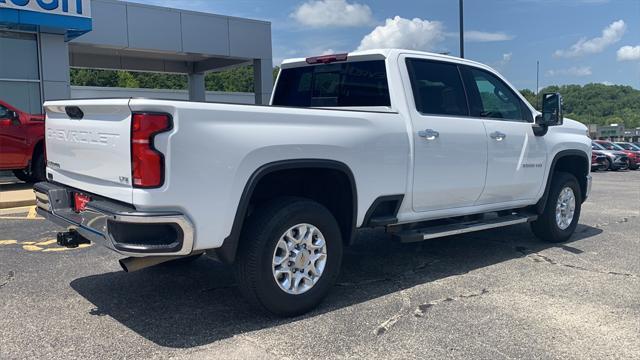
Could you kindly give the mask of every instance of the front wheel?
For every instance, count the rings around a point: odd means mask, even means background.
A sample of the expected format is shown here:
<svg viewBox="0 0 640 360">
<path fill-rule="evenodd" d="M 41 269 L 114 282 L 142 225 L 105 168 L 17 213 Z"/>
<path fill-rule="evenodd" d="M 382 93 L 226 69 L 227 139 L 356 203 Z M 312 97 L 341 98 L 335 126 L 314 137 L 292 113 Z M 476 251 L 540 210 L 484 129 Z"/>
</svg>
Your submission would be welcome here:
<svg viewBox="0 0 640 360">
<path fill-rule="evenodd" d="M 336 220 L 330 212 L 322 205 L 313 201 L 299 198 L 286 197 L 278 199 L 258 208 L 247 220 L 246 225 L 242 233 L 236 266 L 236 275 L 240 290 L 252 305 L 278 316 L 295 316 L 305 313 L 317 306 L 327 294 L 337 278 L 341 264 L 343 247 L 340 229 Z"/>
<path fill-rule="evenodd" d="M 532 230 L 537 237 L 542 240 L 553 243 L 563 242 L 569 239 L 575 230 L 581 212 L 582 196 L 581 190 L 577 180 L 572 174 L 561 172 L 556 172 L 553 175 L 546 204 L 542 214 L 531 225 Z"/>
</svg>

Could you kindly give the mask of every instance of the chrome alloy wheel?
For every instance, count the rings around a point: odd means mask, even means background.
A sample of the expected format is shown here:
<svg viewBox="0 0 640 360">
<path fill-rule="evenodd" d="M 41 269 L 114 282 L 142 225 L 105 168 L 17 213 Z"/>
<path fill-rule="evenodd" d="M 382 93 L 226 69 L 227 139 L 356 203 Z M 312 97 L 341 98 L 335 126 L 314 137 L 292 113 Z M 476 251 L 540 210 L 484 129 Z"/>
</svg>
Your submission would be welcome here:
<svg viewBox="0 0 640 360">
<path fill-rule="evenodd" d="M 575 212 L 576 202 L 575 195 L 571 187 L 564 187 L 559 194 L 556 206 L 556 222 L 558 226 L 562 231 L 568 228 L 572 222 Z"/>
<path fill-rule="evenodd" d="M 319 280 L 325 268 L 327 257 L 327 248 L 325 240 L 319 229 L 309 224 L 303 223 L 294 226 L 287 230 L 280 238 L 274 251 L 272 263 L 272 269 L 273 275 L 279 287 L 287 293 L 295 295 L 301 294 L 311 289 Z"/>
</svg>

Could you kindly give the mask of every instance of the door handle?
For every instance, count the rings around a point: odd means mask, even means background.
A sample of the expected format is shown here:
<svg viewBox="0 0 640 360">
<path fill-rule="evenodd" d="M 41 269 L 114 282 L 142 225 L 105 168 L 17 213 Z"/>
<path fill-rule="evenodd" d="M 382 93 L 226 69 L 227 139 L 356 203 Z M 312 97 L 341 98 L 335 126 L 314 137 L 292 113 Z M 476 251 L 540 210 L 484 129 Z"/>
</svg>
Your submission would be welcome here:
<svg viewBox="0 0 640 360">
<path fill-rule="evenodd" d="M 497 141 L 502 141 L 505 137 L 506 139 L 506 134 L 502 133 L 498 131 L 496 131 L 492 133 L 491 132 L 490 137 L 493 139 Z"/>
<path fill-rule="evenodd" d="M 418 136 L 425 138 L 427 140 L 433 140 L 439 137 L 439 132 L 432 129 L 426 129 L 424 130 L 418 131 Z"/>
</svg>

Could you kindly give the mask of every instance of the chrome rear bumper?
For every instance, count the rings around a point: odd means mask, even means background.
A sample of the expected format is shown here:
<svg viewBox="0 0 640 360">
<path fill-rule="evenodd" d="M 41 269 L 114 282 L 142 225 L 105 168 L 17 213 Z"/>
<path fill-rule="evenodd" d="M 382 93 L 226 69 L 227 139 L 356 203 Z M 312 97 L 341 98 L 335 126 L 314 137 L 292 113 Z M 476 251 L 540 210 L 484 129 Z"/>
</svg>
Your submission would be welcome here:
<svg viewBox="0 0 640 360">
<path fill-rule="evenodd" d="M 77 213 L 72 207 L 72 194 L 77 190 L 47 182 L 41 182 L 34 186 L 37 210 L 40 215 L 61 226 L 75 228 L 80 235 L 93 242 L 100 243 L 117 252 L 124 255 L 138 257 L 144 256 L 187 255 L 191 254 L 193 249 L 194 235 L 193 226 L 184 214 L 173 212 L 141 212 L 132 207 L 103 198 L 96 197 L 86 205 L 86 210 Z"/>
</svg>

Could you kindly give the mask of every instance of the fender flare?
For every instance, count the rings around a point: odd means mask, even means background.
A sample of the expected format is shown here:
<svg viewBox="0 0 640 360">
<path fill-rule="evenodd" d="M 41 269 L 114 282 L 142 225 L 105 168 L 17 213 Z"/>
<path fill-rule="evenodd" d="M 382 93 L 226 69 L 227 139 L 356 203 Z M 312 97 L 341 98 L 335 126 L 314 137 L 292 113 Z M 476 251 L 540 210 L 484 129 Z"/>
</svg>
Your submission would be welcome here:
<svg viewBox="0 0 640 360">
<path fill-rule="evenodd" d="M 253 172 L 246 183 L 239 201 L 230 234 L 225 238 L 221 247 L 214 249 L 218 258 L 225 263 L 230 264 L 234 262 L 242 230 L 246 216 L 250 200 L 257 185 L 265 176 L 276 171 L 309 168 L 338 170 L 346 175 L 351 186 L 353 208 L 350 233 L 350 238 L 353 238 L 355 232 L 358 210 L 356 181 L 351 170 L 346 164 L 338 161 L 322 159 L 294 159 L 271 162 L 263 165 Z"/>
<path fill-rule="evenodd" d="M 547 202 L 551 183 L 557 162 L 559 160 L 564 157 L 571 156 L 579 156 L 584 157 L 588 165 L 590 161 L 588 154 L 583 151 L 574 149 L 568 149 L 566 150 L 561 150 L 555 155 L 550 167 L 549 170 L 545 187 L 544 194 L 535 206 L 536 211 L 539 215 L 543 212 Z M 586 171 L 589 172 L 589 169 Z M 580 181 L 580 179 L 577 180 Z"/>
</svg>

